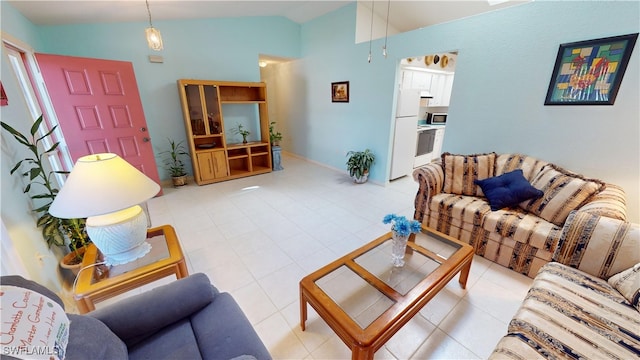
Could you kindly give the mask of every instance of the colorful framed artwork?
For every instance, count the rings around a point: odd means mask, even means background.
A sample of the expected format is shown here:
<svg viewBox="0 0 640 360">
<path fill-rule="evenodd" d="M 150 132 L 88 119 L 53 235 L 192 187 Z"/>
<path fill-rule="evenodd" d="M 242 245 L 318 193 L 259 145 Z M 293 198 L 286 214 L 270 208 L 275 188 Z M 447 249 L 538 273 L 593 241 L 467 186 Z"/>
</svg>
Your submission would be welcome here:
<svg viewBox="0 0 640 360">
<path fill-rule="evenodd" d="M 625 35 L 563 44 L 560 45 L 545 101 L 545 105 L 613 105 L 625 71 L 639 33 Z"/>
<path fill-rule="evenodd" d="M 342 82 L 333 82 L 331 85 L 331 96 L 332 102 L 349 102 L 349 81 L 344 81 Z"/>
</svg>

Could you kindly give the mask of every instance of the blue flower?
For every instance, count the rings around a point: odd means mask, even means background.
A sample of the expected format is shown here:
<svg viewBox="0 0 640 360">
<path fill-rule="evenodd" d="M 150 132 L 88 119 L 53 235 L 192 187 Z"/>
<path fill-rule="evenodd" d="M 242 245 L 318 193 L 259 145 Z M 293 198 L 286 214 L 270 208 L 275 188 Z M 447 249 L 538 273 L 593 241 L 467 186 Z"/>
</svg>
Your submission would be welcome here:
<svg viewBox="0 0 640 360">
<path fill-rule="evenodd" d="M 398 216 L 394 214 L 387 214 L 383 219 L 383 223 L 387 224 L 389 223 L 393 223 L 392 227 L 392 231 L 396 232 L 399 236 L 407 236 L 412 233 L 418 233 L 421 229 L 421 225 L 419 221 L 413 220 L 409 220 L 404 216 Z"/>
</svg>

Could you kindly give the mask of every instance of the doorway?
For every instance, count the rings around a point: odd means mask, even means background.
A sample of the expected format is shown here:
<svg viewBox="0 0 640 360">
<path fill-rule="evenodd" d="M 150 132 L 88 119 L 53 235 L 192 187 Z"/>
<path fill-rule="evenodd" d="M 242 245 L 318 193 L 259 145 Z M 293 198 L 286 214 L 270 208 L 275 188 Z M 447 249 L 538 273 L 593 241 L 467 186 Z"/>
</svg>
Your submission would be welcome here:
<svg viewBox="0 0 640 360">
<path fill-rule="evenodd" d="M 412 95 L 411 99 L 418 104 L 410 104 L 411 112 L 415 113 L 415 121 L 412 117 L 412 126 L 398 127 L 399 117 L 395 118 L 396 123 L 394 137 L 392 143 L 393 148 L 392 167 L 394 162 L 407 164 L 399 174 L 396 166 L 395 173 L 391 173 L 390 180 L 406 175 L 410 175 L 414 168 L 422 166 L 440 158 L 442 152 L 442 148 L 450 104 L 458 52 L 451 51 L 430 54 L 402 59 L 400 63 L 399 90 L 398 96 L 399 100 L 408 98 L 403 93 Z M 405 150 L 401 153 L 397 153 L 396 149 L 405 149 L 408 141 L 410 150 Z M 401 135 L 397 132 L 402 130 Z"/>
</svg>

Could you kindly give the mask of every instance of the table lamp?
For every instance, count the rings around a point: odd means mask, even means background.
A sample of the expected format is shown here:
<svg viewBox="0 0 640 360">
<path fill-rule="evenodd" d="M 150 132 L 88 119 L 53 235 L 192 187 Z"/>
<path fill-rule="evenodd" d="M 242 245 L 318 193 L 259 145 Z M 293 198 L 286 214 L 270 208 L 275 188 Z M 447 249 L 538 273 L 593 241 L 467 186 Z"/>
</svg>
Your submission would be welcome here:
<svg viewBox="0 0 640 360">
<path fill-rule="evenodd" d="M 137 169 L 115 154 L 109 153 L 100 153 L 79 158 L 62 188 L 53 201 L 49 209 L 51 215 L 61 218 L 87 218 L 86 229 L 91 240 L 103 254 L 107 265 L 115 265 L 127 263 L 143 256 L 150 251 L 151 247 L 146 241 L 147 217 L 139 204 L 155 196 L 160 191 L 160 186 Z"/>
</svg>

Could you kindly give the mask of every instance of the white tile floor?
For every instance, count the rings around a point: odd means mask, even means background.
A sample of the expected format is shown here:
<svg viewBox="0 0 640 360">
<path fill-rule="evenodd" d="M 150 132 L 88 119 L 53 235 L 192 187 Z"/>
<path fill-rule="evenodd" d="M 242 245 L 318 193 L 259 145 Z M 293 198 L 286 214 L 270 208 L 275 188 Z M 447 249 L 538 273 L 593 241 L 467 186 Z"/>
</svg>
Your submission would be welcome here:
<svg viewBox="0 0 640 360">
<path fill-rule="evenodd" d="M 187 258 L 190 273 L 205 272 L 220 290 L 230 292 L 238 302 L 275 359 L 349 359 L 350 351 L 316 313 L 310 308 L 306 331 L 300 331 L 298 282 L 305 275 L 388 231 L 390 227 L 381 221 L 385 214 L 394 213 L 412 217 L 417 184 L 409 177 L 396 180 L 386 187 L 370 183 L 356 185 L 343 173 L 286 155 L 282 161 L 286 170 L 203 186 L 193 184 L 177 189 L 166 187 L 164 196 L 152 199 L 148 204 L 154 226 L 168 223 L 175 227 Z M 487 358 L 502 335 L 530 285 L 531 279 L 476 256 L 474 260 L 466 290 L 461 289 L 456 278 L 382 348 L 376 352 L 375 359 L 464 359 Z"/>
</svg>

